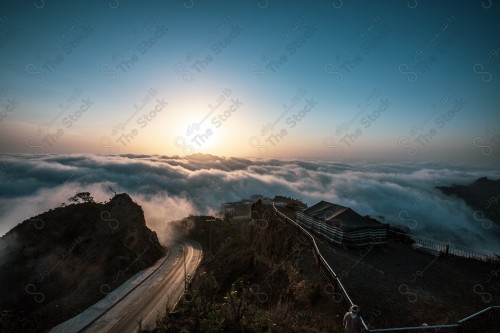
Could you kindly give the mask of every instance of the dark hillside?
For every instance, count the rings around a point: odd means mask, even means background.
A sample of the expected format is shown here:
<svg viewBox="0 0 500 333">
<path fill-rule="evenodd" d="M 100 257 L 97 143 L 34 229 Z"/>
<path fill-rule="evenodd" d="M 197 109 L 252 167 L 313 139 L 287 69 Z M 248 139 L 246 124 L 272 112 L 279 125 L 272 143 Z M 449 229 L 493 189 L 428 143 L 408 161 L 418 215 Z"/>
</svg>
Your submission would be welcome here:
<svg viewBox="0 0 500 333">
<path fill-rule="evenodd" d="M 0 309 L 2 313 L 0 320 L 0 332 L 34 331 L 51 327 L 80 312 L 100 299 L 135 273 L 151 265 L 162 256 L 164 251 L 158 241 L 156 234 L 146 226 L 142 208 L 138 205 L 126 194 L 119 194 L 106 203 L 84 202 L 54 209 L 34 217 L 19 224 L 0 239 Z"/>
<path fill-rule="evenodd" d="M 193 216 L 182 221 L 179 228 L 203 244 L 204 256 L 196 275 L 189 286 L 189 290 L 179 304 L 176 312 L 169 315 L 159 322 L 156 332 L 270 332 L 341 332 L 341 318 L 347 309 L 334 301 L 326 280 L 317 267 L 312 251 L 306 241 L 294 230 L 286 224 L 274 218 L 271 207 L 260 205 L 251 215 L 255 218 L 244 220 L 218 219 L 208 216 Z"/>
<path fill-rule="evenodd" d="M 483 177 L 468 185 L 453 185 L 449 187 L 436 187 L 445 194 L 452 195 L 464 200 L 466 204 L 475 210 L 475 214 L 474 219 L 481 220 L 485 223 L 484 219 L 489 219 L 495 223 L 497 227 L 500 226 L 500 180 L 493 180 Z M 486 228 L 488 225 L 484 224 Z"/>
</svg>

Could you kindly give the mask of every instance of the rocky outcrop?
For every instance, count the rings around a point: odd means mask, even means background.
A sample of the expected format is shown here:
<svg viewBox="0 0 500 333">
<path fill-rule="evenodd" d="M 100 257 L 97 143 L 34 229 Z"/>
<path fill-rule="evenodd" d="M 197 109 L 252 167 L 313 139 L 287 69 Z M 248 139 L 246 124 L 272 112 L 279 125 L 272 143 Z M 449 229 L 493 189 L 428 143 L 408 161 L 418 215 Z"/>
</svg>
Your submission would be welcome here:
<svg viewBox="0 0 500 333">
<path fill-rule="evenodd" d="M 84 202 L 54 209 L 24 221 L 16 226 L 0 239 L 0 307 L 2 311 L 0 319 L 0 331 L 38 331 L 54 326 L 80 312 L 100 299 L 107 296 L 110 291 L 125 281 L 135 273 L 150 266 L 160 258 L 164 252 L 155 233 L 146 226 L 142 208 L 125 193 L 116 195 L 107 203 Z"/>
</svg>

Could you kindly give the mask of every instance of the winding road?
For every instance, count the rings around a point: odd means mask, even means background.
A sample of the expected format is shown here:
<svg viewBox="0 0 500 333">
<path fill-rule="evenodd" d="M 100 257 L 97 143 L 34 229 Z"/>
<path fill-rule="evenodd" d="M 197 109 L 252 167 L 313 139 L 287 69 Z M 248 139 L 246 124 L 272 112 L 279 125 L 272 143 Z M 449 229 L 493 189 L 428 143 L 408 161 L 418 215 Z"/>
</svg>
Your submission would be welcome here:
<svg viewBox="0 0 500 333">
<path fill-rule="evenodd" d="M 138 324 L 141 320 L 142 329 L 152 329 L 156 327 L 156 319 L 164 315 L 167 308 L 171 311 L 183 295 L 185 273 L 188 278 L 194 274 L 202 257 L 201 245 L 196 241 L 185 239 L 171 246 L 168 254 L 149 276 L 137 283 L 132 279 L 110 293 L 103 299 L 75 317 L 52 329 L 49 333 L 70 332 L 89 332 L 118 332 L 133 333 L 137 332 Z M 120 288 L 129 290 L 121 293 Z"/>
<path fill-rule="evenodd" d="M 164 276 L 161 272 L 161 268 L 148 279 L 151 284 L 144 282 L 149 288 L 138 288 L 127 297 L 131 297 L 137 300 L 128 305 L 121 311 L 119 319 L 110 311 L 83 332 L 137 332 L 138 322 L 142 317 L 142 327 L 145 329 L 155 327 L 157 318 L 165 314 L 166 307 L 171 310 L 183 294 L 184 286 L 184 260 L 183 255 L 185 250 L 185 263 L 187 276 L 192 276 L 196 269 L 201 258 L 201 245 L 193 241 L 186 241 L 181 242 L 181 246 L 177 251 L 173 250 L 172 254 L 176 259 L 175 264 Z M 107 328 L 103 330 L 98 327 L 102 326 Z M 108 328 L 110 324 L 114 325 L 109 329 Z M 133 297 L 135 292 L 138 297 Z"/>
</svg>

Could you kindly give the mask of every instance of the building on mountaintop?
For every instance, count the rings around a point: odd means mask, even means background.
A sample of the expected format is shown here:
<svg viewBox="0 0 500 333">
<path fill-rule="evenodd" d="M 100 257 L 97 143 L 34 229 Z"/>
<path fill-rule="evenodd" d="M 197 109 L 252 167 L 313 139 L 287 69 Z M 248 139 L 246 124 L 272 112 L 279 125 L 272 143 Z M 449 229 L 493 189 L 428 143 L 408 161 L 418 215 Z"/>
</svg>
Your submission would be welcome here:
<svg viewBox="0 0 500 333">
<path fill-rule="evenodd" d="M 381 223 L 371 218 L 362 216 L 350 208 L 324 201 L 320 202 L 302 211 L 296 211 L 297 222 L 307 229 L 322 236 L 334 243 L 341 245 L 357 247 L 361 246 L 385 244 L 387 240 L 388 224 Z"/>
</svg>

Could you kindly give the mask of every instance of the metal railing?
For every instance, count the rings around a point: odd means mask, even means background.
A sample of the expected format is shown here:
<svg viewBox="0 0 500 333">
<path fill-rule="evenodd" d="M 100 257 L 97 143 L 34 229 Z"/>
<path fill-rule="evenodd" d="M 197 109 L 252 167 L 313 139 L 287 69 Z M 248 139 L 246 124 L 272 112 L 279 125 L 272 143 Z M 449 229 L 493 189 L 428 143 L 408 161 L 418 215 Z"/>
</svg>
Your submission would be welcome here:
<svg viewBox="0 0 500 333">
<path fill-rule="evenodd" d="M 308 237 L 311 242 L 312 247 L 319 266 L 333 287 L 333 296 L 336 301 L 344 303 L 349 307 L 354 304 L 340 280 L 336 273 L 330 266 L 324 258 L 319 249 L 316 242 L 314 236 L 305 229 L 299 224 L 295 221 L 291 219 L 277 209 L 273 202 L 273 207 L 278 216 L 288 221 L 297 229 L 301 231 Z M 360 317 L 365 330 L 369 331 L 367 326 L 362 317 Z M 339 292 L 335 291 L 339 289 Z"/>
<path fill-rule="evenodd" d="M 458 321 L 458 325 L 460 326 L 460 333 L 480 332 L 486 329 L 495 330 L 490 333 L 496 332 L 500 332 L 500 306 L 492 306 L 470 316 Z"/>
<path fill-rule="evenodd" d="M 480 311 L 470 316 L 458 321 L 458 323 L 454 324 L 430 326 L 407 327 L 397 328 L 375 329 L 369 330 L 370 333 L 382 333 L 386 332 L 409 333 L 432 333 L 436 332 L 445 333 L 496 333 L 500 332 L 500 306 L 491 306 Z"/>
<path fill-rule="evenodd" d="M 481 251 L 460 246 L 430 239 L 405 233 L 400 232 L 389 229 L 389 232 L 398 235 L 411 238 L 414 243 L 420 245 L 425 249 L 429 249 L 438 253 L 442 254 L 458 256 L 467 258 L 471 258 L 484 261 L 494 261 L 499 260 L 498 254 Z"/>
<path fill-rule="evenodd" d="M 404 327 L 397 328 L 369 329 L 363 319 L 361 318 L 363 326 L 367 332 L 372 333 L 394 332 L 401 333 L 476 333 L 484 332 L 487 333 L 496 333 L 500 332 L 500 306 L 491 306 L 480 311 L 453 324 L 426 326 Z M 319 266 L 335 289 L 339 290 L 341 294 L 341 298 L 336 301 L 345 301 L 349 307 L 354 304 L 348 294 L 337 275 L 324 258 L 316 244 L 315 237 L 300 225 L 300 224 L 279 211 L 273 201 L 273 207 L 278 216 L 286 221 L 290 222 L 296 229 L 302 231 L 309 239 Z M 474 258 L 482 260 L 499 259 L 496 255 L 464 248 L 476 256 L 470 256 L 467 258 Z M 445 243 L 419 237 L 414 237 L 437 245 L 448 245 Z M 448 246 L 448 254 L 458 255 L 457 252 L 449 252 L 461 248 L 456 246 Z M 405 236 L 409 236 L 416 242 L 413 236 L 395 231 L 391 231 Z"/>
<path fill-rule="evenodd" d="M 453 324 L 451 325 L 446 325 L 426 326 L 408 327 L 396 328 L 376 329 L 370 330 L 367 332 L 374 333 L 392 332 L 401 333 L 455 333 L 459 333 L 460 326 L 457 324 Z M 473 333 L 479 333 L 478 331 Z"/>
</svg>

